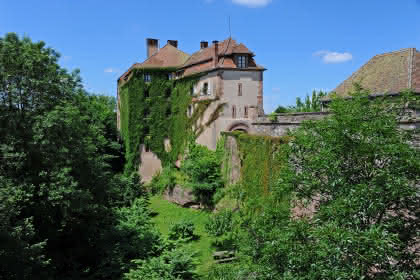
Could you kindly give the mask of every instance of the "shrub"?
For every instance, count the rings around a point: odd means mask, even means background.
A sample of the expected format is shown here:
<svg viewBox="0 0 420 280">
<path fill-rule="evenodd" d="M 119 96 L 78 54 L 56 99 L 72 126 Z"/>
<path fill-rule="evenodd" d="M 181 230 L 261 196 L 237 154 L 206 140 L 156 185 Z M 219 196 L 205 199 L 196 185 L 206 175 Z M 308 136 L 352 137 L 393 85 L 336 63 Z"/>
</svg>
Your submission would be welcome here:
<svg viewBox="0 0 420 280">
<path fill-rule="evenodd" d="M 217 237 L 221 236 L 227 232 L 231 231 L 233 224 L 233 212 L 230 210 L 223 210 L 218 213 L 217 213 L 210 217 L 209 221 L 205 224 L 205 228 L 208 233 L 216 237 Z"/>
<path fill-rule="evenodd" d="M 178 249 L 164 251 L 163 254 L 158 257 L 150 258 L 146 260 L 135 260 L 134 262 L 137 266 L 135 269 L 130 269 L 129 273 L 125 274 L 124 280 L 191 280 L 198 279 L 195 272 L 196 264 L 195 253 L 187 250 L 184 248 L 176 248 Z"/>
<path fill-rule="evenodd" d="M 161 194 L 167 189 L 171 189 L 175 187 L 176 183 L 176 177 L 175 170 L 169 167 L 164 167 L 161 172 L 156 175 L 153 177 L 151 182 L 150 183 L 151 190 L 153 194 Z"/>
<path fill-rule="evenodd" d="M 232 250 L 236 248 L 235 241 L 236 237 L 234 229 L 235 228 L 234 221 L 234 213 L 230 210 L 222 210 L 221 212 L 217 213 L 210 217 L 209 221 L 205 225 L 205 230 L 212 236 L 216 237 L 213 242 L 213 246 L 214 246 L 219 250 Z"/>
<path fill-rule="evenodd" d="M 182 239 L 185 240 L 190 240 L 194 238 L 195 236 L 194 232 L 195 228 L 194 224 L 190 221 L 185 220 L 181 220 L 180 222 L 172 224 L 169 230 L 169 239 L 174 240 Z"/>
<path fill-rule="evenodd" d="M 207 147 L 193 144 L 190 146 L 189 153 L 182 167 L 183 172 L 188 175 L 189 179 L 187 185 L 193 189 L 194 195 L 198 198 L 200 202 L 208 206 L 213 204 L 212 198 L 217 189 L 223 187 L 223 183 L 221 171 L 221 160 L 217 153 L 208 149 Z"/>
</svg>

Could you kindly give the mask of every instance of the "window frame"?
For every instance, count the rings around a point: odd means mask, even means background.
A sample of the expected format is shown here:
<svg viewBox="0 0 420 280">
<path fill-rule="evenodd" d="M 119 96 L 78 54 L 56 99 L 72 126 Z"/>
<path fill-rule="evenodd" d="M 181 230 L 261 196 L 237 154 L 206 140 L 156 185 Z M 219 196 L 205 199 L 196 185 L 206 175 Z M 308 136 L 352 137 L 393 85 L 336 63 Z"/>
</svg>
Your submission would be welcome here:
<svg viewBox="0 0 420 280">
<path fill-rule="evenodd" d="M 143 74 L 144 82 L 145 82 L 147 83 L 152 81 L 152 78 L 150 73 L 145 73 Z"/>
<path fill-rule="evenodd" d="M 236 63 L 238 68 L 243 69 L 248 67 L 248 55 L 242 54 L 238 55 L 237 55 L 236 59 Z"/>
</svg>

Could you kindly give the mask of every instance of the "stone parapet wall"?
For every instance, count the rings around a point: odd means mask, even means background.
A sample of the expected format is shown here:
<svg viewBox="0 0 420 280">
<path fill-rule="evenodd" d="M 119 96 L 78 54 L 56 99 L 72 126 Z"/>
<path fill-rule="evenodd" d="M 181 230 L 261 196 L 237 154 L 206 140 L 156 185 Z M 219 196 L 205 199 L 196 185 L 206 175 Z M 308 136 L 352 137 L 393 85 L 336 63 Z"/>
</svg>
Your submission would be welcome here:
<svg viewBox="0 0 420 280">
<path fill-rule="evenodd" d="M 289 130 L 295 129 L 299 127 L 303 121 L 312 120 L 319 120 L 324 118 L 331 113 L 325 112 L 306 112 L 304 113 L 294 113 L 280 114 L 276 115 L 276 121 L 270 116 L 264 116 L 256 118 L 252 123 L 252 129 L 250 130 L 252 134 L 264 135 L 277 137 L 280 136 L 285 136 Z M 400 128 L 407 130 L 420 129 L 420 120 L 417 113 L 417 116 L 405 119 L 400 122 Z M 420 148 L 420 134 L 417 140 L 413 145 Z"/>
<path fill-rule="evenodd" d="M 330 114 L 327 112 L 306 112 L 304 113 L 293 113 L 279 114 L 275 116 L 277 120 L 274 120 L 272 116 L 261 116 L 254 120 L 252 124 L 252 130 L 255 134 L 273 136 L 285 136 L 289 130 L 292 130 L 300 126 L 303 121 L 310 120 L 319 120 L 325 117 Z"/>
</svg>

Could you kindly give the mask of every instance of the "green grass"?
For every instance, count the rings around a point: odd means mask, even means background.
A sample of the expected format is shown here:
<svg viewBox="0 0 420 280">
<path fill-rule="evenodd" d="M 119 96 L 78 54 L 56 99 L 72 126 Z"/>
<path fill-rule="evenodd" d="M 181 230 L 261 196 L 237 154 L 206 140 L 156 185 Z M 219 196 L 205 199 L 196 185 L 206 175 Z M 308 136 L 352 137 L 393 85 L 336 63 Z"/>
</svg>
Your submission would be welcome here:
<svg viewBox="0 0 420 280">
<path fill-rule="evenodd" d="M 166 236 L 168 235 L 170 225 L 185 219 L 193 222 L 195 226 L 195 234 L 199 236 L 199 239 L 191 242 L 192 248 L 197 251 L 199 255 L 198 258 L 200 263 L 197 270 L 200 275 L 206 274 L 213 261 L 212 255 L 214 250 L 211 246 L 212 240 L 205 230 L 205 224 L 207 221 L 210 213 L 208 212 L 181 207 L 165 200 L 160 196 L 154 196 L 150 198 L 150 203 L 151 210 L 158 214 L 152 218 L 152 219 L 160 232 Z"/>
</svg>

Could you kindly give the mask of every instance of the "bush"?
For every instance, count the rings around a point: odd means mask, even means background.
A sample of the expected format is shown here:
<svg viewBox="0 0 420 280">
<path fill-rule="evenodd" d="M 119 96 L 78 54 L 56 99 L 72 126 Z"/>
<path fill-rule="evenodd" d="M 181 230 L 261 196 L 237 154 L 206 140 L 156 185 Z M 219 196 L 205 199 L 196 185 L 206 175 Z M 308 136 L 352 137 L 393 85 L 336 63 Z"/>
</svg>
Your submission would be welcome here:
<svg viewBox="0 0 420 280">
<path fill-rule="evenodd" d="M 222 210 L 221 212 L 217 213 L 210 217 L 209 221 L 206 223 L 205 228 L 208 233 L 216 237 L 220 237 L 221 236 L 227 232 L 231 231 L 233 224 L 233 212 L 230 210 Z"/>
<path fill-rule="evenodd" d="M 217 213 L 210 217 L 208 222 L 205 225 L 205 230 L 211 235 L 216 237 L 213 242 L 213 246 L 214 246 L 219 250 L 231 250 L 236 249 L 235 241 L 236 237 L 234 229 L 235 228 L 234 221 L 234 213 L 230 210 L 222 210 L 221 212 Z"/>
<path fill-rule="evenodd" d="M 188 175 L 189 179 L 187 185 L 193 189 L 194 195 L 198 198 L 200 202 L 208 206 L 212 206 L 213 204 L 212 198 L 217 189 L 221 188 L 224 185 L 221 172 L 221 159 L 217 152 L 209 150 L 207 147 L 199 145 L 191 145 L 190 148 L 189 153 L 182 167 L 183 172 Z"/>
<path fill-rule="evenodd" d="M 150 185 L 152 193 L 155 194 L 161 194 L 167 189 L 171 189 L 175 187 L 176 183 L 176 177 L 175 170 L 169 167 L 164 167 L 161 172 L 156 175 L 152 178 L 152 180 L 149 185 Z"/>
<path fill-rule="evenodd" d="M 191 280 L 198 279 L 195 272 L 196 264 L 195 253 L 184 249 L 185 248 L 176 248 L 178 249 L 164 251 L 164 253 L 158 257 L 150 258 L 146 260 L 135 260 L 134 262 L 137 266 L 135 269 L 130 269 L 129 273 L 125 274 L 124 280 Z"/>
<path fill-rule="evenodd" d="M 194 232 L 195 228 L 194 224 L 190 221 L 182 220 L 180 222 L 172 224 L 169 230 L 169 239 L 174 240 L 182 239 L 185 240 L 190 240 L 194 238 L 195 236 Z"/>
</svg>

